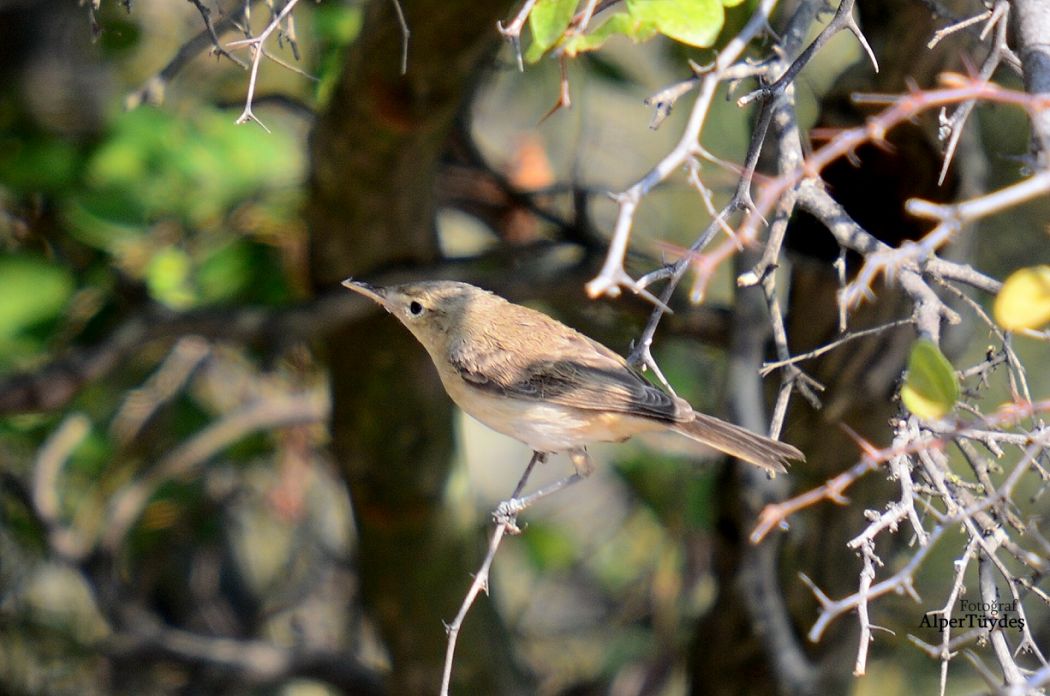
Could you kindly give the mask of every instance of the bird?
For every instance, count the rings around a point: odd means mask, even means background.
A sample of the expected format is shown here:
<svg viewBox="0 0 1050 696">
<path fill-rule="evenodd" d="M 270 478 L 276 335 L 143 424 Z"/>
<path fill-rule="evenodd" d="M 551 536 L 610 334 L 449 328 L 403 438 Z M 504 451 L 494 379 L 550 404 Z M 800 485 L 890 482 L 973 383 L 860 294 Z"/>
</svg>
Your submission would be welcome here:
<svg viewBox="0 0 1050 696">
<path fill-rule="evenodd" d="M 687 401 L 655 387 L 616 352 L 540 311 L 511 302 L 491 292 L 467 283 L 447 280 L 423 281 L 380 287 L 350 278 L 342 283 L 347 288 L 374 301 L 403 323 L 429 354 L 448 395 L 459 408 L 488 427 L 528 445 L 538 457 L 566 452 L 576 469 L 575 480 L 589 474 L 593 467 L 585 449 L 591 443 L 624 441 L 635 435 L 669 430 L 773 473 L 785 472 L 790 460 L 805 460 L 798 448 L 695 410 Z"/>
</svg>

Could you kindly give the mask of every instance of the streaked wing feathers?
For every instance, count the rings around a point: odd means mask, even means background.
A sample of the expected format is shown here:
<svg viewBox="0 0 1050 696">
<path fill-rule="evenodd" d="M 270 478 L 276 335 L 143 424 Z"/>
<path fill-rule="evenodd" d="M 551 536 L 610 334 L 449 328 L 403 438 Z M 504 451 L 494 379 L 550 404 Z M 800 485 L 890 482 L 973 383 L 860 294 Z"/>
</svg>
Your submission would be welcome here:
<svg viewBox="0 0 1050 696">
<path fill-rule="evenodd" d="M 575 332 L 570 336 L 560 336 L 561 342 L 573 344 L 558 352 L 573 358 L 553 357 L 548 350 L 538 355 L 531 351 L 532 361 L 527 361 L 521 351 L 510 351 L 495 340 L 475 340 L 455 346 L 449 355 L 452 365 L 466 381 L 478 388 L 518 399 L 545 401 L 579 409 L 632 414 L 664 421 L 676 422 L 691 419 L 691 411 L 632 371 L 621 358 L 599 344 Z"/>
</svg>

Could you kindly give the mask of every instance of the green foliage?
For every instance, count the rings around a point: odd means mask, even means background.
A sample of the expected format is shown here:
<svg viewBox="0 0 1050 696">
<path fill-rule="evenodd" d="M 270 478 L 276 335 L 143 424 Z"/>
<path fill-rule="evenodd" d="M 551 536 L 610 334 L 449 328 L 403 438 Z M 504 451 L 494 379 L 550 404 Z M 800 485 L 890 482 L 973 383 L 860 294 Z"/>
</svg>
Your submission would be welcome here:
<svg viewBox="0 0 1050 696">
<path fill-rule="evenodd" d="M 36 330 L 50 326 L 60 315 L 73 291 L 73 279 L 68 270 L 29 254 L 0 256 L 0 277 L 4 290 L 0 295 L 0 368 L 9 366 L 12 361 L 38 351 L 43 345 L 44 341 Z"/>
<path fill-rule="evenodd" d="M 571 22 L 578 0 L 538 0 L 529 16 L 529 24 L 533 39 L 533 45 L 541 54 L 555 45 L 565 32 Z"/>
<path fill-rule="evenodd" d="M 146 211 L 137 199 L 117 191 L 95 191 L 88 190 L 75 192 L 66 200 L 64 215 L 71 236 L 80 242 L 118 257 L 128 253 L 129 246 L 141 237 L 147 224 Z"/>
<path fill-rule="evenodd" d="M 563 46 L 564 54 L 571 56 L 600 48 L 611 37 L 617 35 L 623 35 L 638 44 L 648 40 L 657 34 L 657 28 L 650 23 L 643 21 L 625 12 L 617 12 L 594 30 L 586 34 L 577 34 L 568 39 Z"/>
<path fill-rule="evenodd" d="M 21 238 L 7 238 L 7 251 L 0 254 L 0 277 L 5 291 L 0 298 L 0 372 L 25 367 L 30 356 L 42 356 L 65 324 L 86 336 L 96 328 L 108 332 L 117 286 L 139 282 L 153 299 L 176 309 L 233 301 L 280 303 L 290 298 L 286 264 L 281 257 L 287 235 L 299 235 L 299 191 L 305 155 L 295 134 L 278 126 L 271 132 L 235 125 L 229 113 L 201 106 L 182 112 L 144 108 L 118 113 L 101 134 L 76 139 L 46 131 L 28 120 L 14 104 L 0 102 L 0 190 L 11 209 L 41 210 L 47 216 L 38 227 L 49 235 L 42 244 L 30 237 L 23 251 Z M 104 33 L 117 43 L 134 41 L 134 25 L 119 26 L 122 37 Z M 326 24 L 332 34 L 354 32 L 345 20 Z M 82 394 L 81 407 L 93 397 L 89 391 Z M 112 394 L 97 397 L 108 403 Z"/>
<path fill-rule="evenodd" d="M 627 6 L 630 14 L 640 22 L 652 24 L 660 33 L 682 43 L 698 47 L 706 47 L 713 44 L 724 22 L 724 12 L 722 0 L 627 0 Z"/>
<path fill-rule="evenodd" d="M 81 164 L 61 167 L 63 172 L 83 170 L 82 180 L 66 174 L 56 179 L 60 209 L 73 239 L 106 255 L 128 276 L 143 283 L 155 300 L 177 309 L 234 299 L 251 299 L 253 288 L 265 288 L 268 302 L 287 298 L 287 289 L 273 247 L 258 240 L 232 237 L 226 227 L 226 215 L 250 197 L 263 191 L 286 207 L 263 210 L 268 223 L 295 209 L 297 201 L 275 196 L 271 192 L 294 185 L 300 178 L 302 154 L 291 137 L 276 129 L 273 134 L 235 125 L 226 113 L 203 108 L 186 117 L 145 107 L 119 116 L 109 133 Z"/>
<path fill-rule="evenodd" d="M 952 409 L 960 396 L 960 387 L 954 368 L 934 342 L 923 338 L 914 345 L 909 356 L 905 383 L 901 390 L 901 398 L 907 409 L 920 418 L 937 419 L 947 415 Z"/>
<path fill-rule="evenodd" d="M 578 559 L 578 548 L 564 528 L 544 523 L 542 520 L 529 521 L 528 533 L 521 537 L 530 560 L 536 568 L 542 571 L 553 571 L 569 568 Z"/>
<path fill-rule="evenodd" d="M 194 304 L 195 294 L 190 285 L 192 266 L 192 260 L 187 253 L 176 247 L 166 247 L 157 251 L 149 262 L 146 272 L 146 283 L 151 295 L 160 302 L 177 309 L 185 308 Z"/>
<path fill-rule="evenodd" d="M 618 460 L 616 469 L 636 498 L 655 515 L 666 528 L 711 528 L 710 512 L 715 506 L 712 498 L 714 494 L 715 474 L 711 468 L 697 469 L 684 460 L 664 458 L 649 454 Z"/>
<path fill-rule="evenodd" d="M 71 185 L 79 173 L 80 157 L 80 147 L 73 143 L 39 133 L 0 133 L 0 181 L 17 193 L 48 192 L 59 191 Z"/>
<path fill-rule="evenodd" d="M 627 0 L 626 11 L 613 13 L 598 26 L 586 33 L 567 32 L 577 4 L 574 0 L 539 0 L 529 16 L 532 41 L 524 57 L 530 62 L 536 62 L 554 48 L 569 57 L 600 48 L 611 36 L 622 35 L 639 44 L 660 34 L 686 45 L 697 47 L 709 47 L 714 44 L 725 23 L 725 8 L 737 6 L 744 0 Z"/>
<path fill-rule="evenodd" d="M 112 59 L 121 58 L 138 44 L 142 33 L 138 24 L 130 19 L 122 12 L 108 12 L 104 20 L 105 28 L 101 33 L 98 40 L 99 45 L 108 57 Z"/>
<path fill-rule="evenodd" d="M 202 109 L 187 117 L 149 108 L 140 108 L 122 115 L 113 125 L 111 134 L 90 159 L 86 174 L 89 193 L 115 198 L 127 207 L 142 213 L 149 219 L 172 215 L 192 226 L 202 225 L 220 216 L 236 202 L 265 185 L 286 185 L 294 182 L 301 168 L 300 153 L 278 130 L 270 135 L 258 129 L 238 127 L 224 112 Z"/>
<path fill-rule="evenodd" d="M 242 295 L 245 291 L 251 288 L 260 263 L 274 273 L 278 270 L 270 267 L 259 246 L 241 239 L 222 245 L 207 256 L 200 265 L 196 275 L 197 285 L 200 299 L 205 302 L 215 302 Z"/>
<path fill-rule="evenodd" d="M 323 104 L 327 101 L 342 69 L 344 49 L 359 35 L 363 22 L 363 4 L 347 5 L 331 3 L 323 3 L 314 8 L 312 27 L 319 56 L 317 62 L 316 74 L 318 78 L 316 94 L 319 103 Z"/>
<path fill-rule="evenodd" d="M 11 337 L 36 324 L 54 318 L 59 312 L 72 291 L 72 281 L 67 270 L 48 263 L 41 259 L 28 255 L 0 256 L 0 278 L 3 278 L 4 292 L 0 294 L 0 337 Z"/>
</svg>

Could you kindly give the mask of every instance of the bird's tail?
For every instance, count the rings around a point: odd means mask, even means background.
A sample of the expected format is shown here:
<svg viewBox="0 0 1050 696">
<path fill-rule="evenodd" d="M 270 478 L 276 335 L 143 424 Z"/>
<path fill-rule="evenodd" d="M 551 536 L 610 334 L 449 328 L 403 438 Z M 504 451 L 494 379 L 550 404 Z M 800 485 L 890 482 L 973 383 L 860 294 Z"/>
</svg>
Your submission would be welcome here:
<svg viewBox="0 0 1050 696">
<path fill-rule="evenodd" d="M 804 461 L 805 457 L 797 448 L 787 444 L 755 433 L 717 418 L 696 412 L 692 421 L 678 423 L 672 426 L 673 430 L 691 439 L 717 449 L 736 458 L 741 459 L 772 472 L 785 472 L 790 459 Z"/>
</svg>

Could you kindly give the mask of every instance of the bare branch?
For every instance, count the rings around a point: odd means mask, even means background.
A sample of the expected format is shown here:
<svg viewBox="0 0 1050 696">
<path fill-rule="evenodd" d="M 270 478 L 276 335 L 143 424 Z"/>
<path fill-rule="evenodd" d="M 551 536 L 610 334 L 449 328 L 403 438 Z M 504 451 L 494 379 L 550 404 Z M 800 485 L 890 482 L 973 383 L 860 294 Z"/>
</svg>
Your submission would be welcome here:
<svg viewBox="0 0 1050 696">
<path fill-rule="evenodd" d="M 844 29 L 850 30 L 861 44 L 873 65 L 874 71 L 878 73 L 878 63 L 871 49 L 852 16 L 854 0 L 842 0 L 837 8 L 832 20 L 818 35 L 814 40 L 774 83 L 742 97 L 737 101 L 742 107 L 759 97 L 769 98 L 782 91 L 793 82 L 801 71 L 835 34 Z"/>
<path fill-rule="evenodd" d="M 713 70 L 704 77 L 686 127 L 676 146 L 640 180 L 626 190 L 613 196 L 620 207 L 605 262 L 599 274 L 587 284 L 587 292 L 592 298 L 604 295 L 617 296 L 623 286 L 652 301 L 656 299 L 627 274 L 623 266 L 636 209 L 645 195 L 693 156 L 698 154 L 698 143 L 715 90 L 724 77 L 726 70 L 737 61 L 752 38 L 765 28 L 777 0 L 762 0 L 758 8 L 738 35 L 731 40 L 719 54 Z"/>
<path fill-rule="evenodd" d="M 243 112 L 238 118 L 236 124 L 242 124 L 250 121 L 254 121 L 269 133 L 269 130 L 252 112 L 253 97 L 255 92 L 259 66 L 264 53 L 263 46 L 268 37 L 281 26 L 282 21 L 288 17 L 298 2 L 298 0 L 289 0 L 286 4 L 259 35 L 259 36 L 228 44 L 229 47 L 235 47 L 246 46 L 251 48 L 253 54 L 247 95 Z"/>
<path fill-rule="evenodd" d="M 409 41 L 411 32 L 407 23 L 400 0 L 391 0 L 397 16 L 402 35 L 401 75 L 407 74 Z"/>
<path fill-rule="evenodd" d="M 48 534 L 48 542 L 61 559 L 71 559 L 80 557 L 84 550 L 84 540 L 71 528 L 64 523 L 60 512 L 59 477 L 62 468 L 74 450 L 90 432 L 90 422 L 84 414 L 75 413 L 68 416 L 48 438 L 38 453 L 33 469 L 32 492 L 33 508 Z"/>
<path fill-rule="evenodd" d="M 524 72 L 524 67 L 520 43 L 520 35 L 526 20 L 537 0 L 525 0 L 520 10 L 510 24 L 505 25 L 501 22 L 497 22 L 497 29 L 512 45 L 516 58 L 519 71 Z"/>
<path fill-rule="evenodd" d="M 762 375 L 766 376 L 777 369 L 800 362 L 818 357 L 853 340 L 880 333 L 902 326 L 916 323 L 913 317 L 898 320 L 860 331 L 848 332 L 841 337 L 814 350 L 777 361 L 764 363 L 762 367 Z"/>
<path fill-rule="evenodd" d="M 1008 26 L 1009 6 L 1007 0 L 997 0 L 994 8 L 978 17 L 987 17 L 988 21 L 981 33 L 982 40 L 993 27 L 997 27 L 996 37 L 982 66 L 979 75 L 980 79 L 987 80 L 991 78 L 1002 59 L 1007 43 L 1006 39 Z M 943 183 L 961 137 L 966 120 L 976 104 L 976 101 L 968 101 L 958 106 L 950 117 L 946 117 L 943 108 L 941 112 L 942 125 L 940 134 L 941 140 L 948 140 L 938 183 Z M 959 29 L 967 23 L 960 23 Z M 931 44 L 936 42 L 937 36 Z"/>
<path fill-rule="evenodd" d="M 187 64 L 208 47 L 217 45 L 219 35 L 243 21 L 250 3 L 240 3 L 236 9 L 217 23 L 211 24 L 209 17 L 205 14 L 206 28 L 184 44 L 162 70 L 148 79 L 140 88 L 125 97 L 125 109 L 134 109 L 143 104 L 162 104 L 167 86 Z M 225 56 L 244 69 L 248 67 L 245 63 L 220 47 L 221 55 Z"/>
<path fill-rule="evenodd" d="M 519 531 L 516 525 L 516 512 L 498 519 L 485 557 L 474 579 L 454 620 L 446 626 L 448 640 L 443 671 L 442 684 L 439 692 L 441 696 L 448 696 L 458 633 L 466 616 L 480 592 L 488 592 L 488 584 L 489 570 L 504 536 L 509 532 L 513 534 Z M 510 500 L 518 499 L 522 492 L 536 464 L 545 459 L 545 455 L 534 452 L 511 496 Z"/>
<path fill-rule="evenodd" d="M 194 476 L 201 466 L 225 448 L 249 434 L 257 431 L 323 421 L 327 415 L 329 407 L 326 395 L 309 393 L 298 395 L 281 395 L 260 400 L 230 414 L 208 427 L 161 459 L 146 474 L 126 486 L 112 497 L 102 534 L 101 545 L 111 552 L 117 549 L 157 488 L 166 481 Z"/>
<path fill-rule="evenodd" d="M 129 660 L 169 660 L 177 663 L 202 667 L 220 668 L 255 686 L 277 685 L 295 678 L 316 679 L 336 686 L 347 693 L 377 696 L 384 693 L 380 674 L 367 668 L 346 652 L 298 651 L 260 640 L 247 640 L 203 635 L 165 625 L 159 619 L 136 612 L 134 627 L 112 633 L 99 645 L 105 654 Z"/>
</svg>

